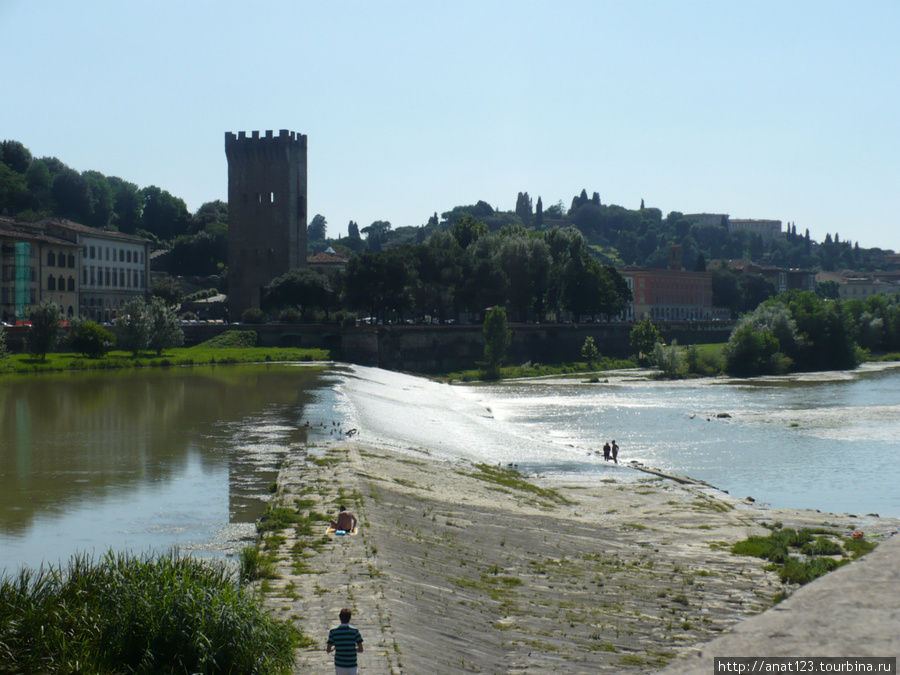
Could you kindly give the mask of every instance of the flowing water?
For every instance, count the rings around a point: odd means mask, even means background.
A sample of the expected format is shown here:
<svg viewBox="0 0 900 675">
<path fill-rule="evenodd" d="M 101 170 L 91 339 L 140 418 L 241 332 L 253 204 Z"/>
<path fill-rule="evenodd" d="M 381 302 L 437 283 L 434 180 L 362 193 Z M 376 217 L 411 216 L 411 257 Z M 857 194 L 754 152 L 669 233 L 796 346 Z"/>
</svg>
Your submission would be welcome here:
<svg viewBox="0 0 900 675">
<path fill-rule="evenodd" d="M 516 464 L 519 469 L 547 474 L 576 472 L 587 480 L 615 476 L 617 480 L 632 480 L 645 475 L 627 467 L 629 460 L 708 482 L 738 497 L 748 497 L 780 507 L 818 509 L 823 511 L 900 516 L 900 366 L 864 365 L 855 371 L 748 380 L 709 379 L 669 382 L 648 381 L 641 372 L 620 372 L 599 383 L 588 383 L 586 377 L 534 379 L 454 388 L 395 373 L 357 368 L 341 387 L 343 403 L 370 440 L 397 448 L 493 463 Z M 621 446 L 618 465 L 607 463 L 596 452 L 613 439 Z"/>
<path fill-rule="evenodd" d="M 717 379 L 668 383 L 648 381 L 641 372 L 620 372 L 597 384 L 584 378 L 524 380 L 487 385 L 450 386 L 403 374 L 355 366 L 316 367 L 274 364 L 6 378 L 0 386 L 0 571 L 63 561 L 76 551 L 98 555 L 108 550 L 159 551 L 174 546 L 196 555 L 223 556 L 234 552 L 252 536 L 280 462 L 310 446 L 337 442 L 349 428 L 356 427 L 363 442 L 426 456 L 517 465 L 520 470 L 548 475 L 578 475 L 580 480 L 636 480 L 646 476 L 628 466 L 630 460 L 706 481 L 739 497 L 750 496 L 777 506 L 900 517 L 900 366 L 865 366 L 856 371 L 745 381 Z M 612 438 L 621 446 L 619 465 L 604 462 L 596 452 Z"/>
</svg>

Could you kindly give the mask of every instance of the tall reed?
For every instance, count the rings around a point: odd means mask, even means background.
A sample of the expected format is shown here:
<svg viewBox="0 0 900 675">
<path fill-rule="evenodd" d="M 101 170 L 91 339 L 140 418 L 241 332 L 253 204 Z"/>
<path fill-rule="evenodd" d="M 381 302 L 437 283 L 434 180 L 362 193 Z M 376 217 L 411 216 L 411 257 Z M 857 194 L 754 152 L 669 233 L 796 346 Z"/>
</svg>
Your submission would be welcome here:
<svg viewBox="0 0 900 675">
<path fill-rule="evenodd" d="M 44 567 L 38 570 L 22 569 L 17 575 L 0 579 L 0 673 L 135 673 L 271 674 L 289 671 L 293 663 L 293 647 L 301 635 L 291 624 L 276 620 L 265 612 L 258 597 L 249 592 L 225 565 L 205 562 L 173 552 L 164 555 L 138 557 L 110 552 L 98 561 L 84 555 L 74 555 L 66 568 Z"/>
</svg>

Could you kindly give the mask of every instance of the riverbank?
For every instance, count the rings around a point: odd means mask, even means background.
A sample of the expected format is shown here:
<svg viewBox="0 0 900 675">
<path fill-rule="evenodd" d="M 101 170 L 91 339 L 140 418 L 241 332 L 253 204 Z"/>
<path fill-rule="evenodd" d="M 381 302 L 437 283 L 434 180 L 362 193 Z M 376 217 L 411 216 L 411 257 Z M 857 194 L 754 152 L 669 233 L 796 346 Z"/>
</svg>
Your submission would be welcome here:
<svg viewBox="0 0 900 675">
<path fill-rule="evenodd" d="M 358 442 L 344 442 L 298 454 L 280 473 L 276 501 L 322 519 L 343 502 L 361 518 L 359 536 L 325 538 L 324 522 L 302 537 L 286 530 L 265 545 L 277 552 L 277 577 L 265 581 L 267 603 L 276 616 L 292 619 L 312 643 L 298 652 L 296 673 L 324 668 L 331 661 L 324 651 L 324 639 L 340 608 L 348 605 L 367 643 L 362 659 L 367 674 L 428 672 L 527 673 L 655 672 L 696 645 L 718 636 L 746 618 L 766 610 L 785 589 L 774 572 L 765 570 L 765 560 L 731 555 L 729 546 L 749 536 L 770 533 L 763 525 L 779 522 L 785 527 L 827 527 L 845 535 L 852 531 L 883 532 L 898 528 L 894 520 L 770 508 L 736 499 L 710 488 L 653 475 L 625 483 L 610 479 L 590 486 L 574 478 L 552 484 L 497 467 L 435 460 L 426 449 L 397 454 L 369 448 Z"/>
<path fill-rule="evenodd" d="M 128 352 L 116 351 L 94 358 L 72 353 L 51 353 L 43 360 L 28 354 L 14 354 L 0 360 L 0 376 L 56 372 L 79 371 L 124 370 L 143 368 L 202 365 L 286 362 L 326 362 L 331 360 L 331 352 L 321 349 L 249 347 L 220 347 L 199 345 L 195 347 L 169 349 L 160 355 L 142 351 L 137 357 Z"/>
</svg>

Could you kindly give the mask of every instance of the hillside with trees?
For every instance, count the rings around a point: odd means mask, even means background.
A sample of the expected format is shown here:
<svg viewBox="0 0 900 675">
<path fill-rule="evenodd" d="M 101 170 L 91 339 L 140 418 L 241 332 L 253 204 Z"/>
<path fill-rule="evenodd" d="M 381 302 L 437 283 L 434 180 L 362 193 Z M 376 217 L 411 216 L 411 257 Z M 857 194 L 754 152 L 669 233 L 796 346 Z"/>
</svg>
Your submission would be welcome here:
<svg viewBox="0 0 900 675">
<path fill-rule="evenodd" d="M 512 320 L 536 319 L 565 310 L 577 315 L 614 315 L 618 302 L 609 300 L 608 291 L 619 283 L 611 271 L 624 266 L 666 268 L 669 245 L 680 245 L 684 269 L 705 271 L 707 262 L 718 259 L 746 259 L 762 265 L 827 270 L 850 268 L 863 272 L 884 268 L 887 250 L 862 248 L 835 233 L 818 242 L 789 222 L 785 235 L 766 243 L 759 234 L 742 231 L 729 232 L 727 216 L 719 223 L 701 224 L 674 210 L 667 214 L 642 202 L 636 210 L 602 202 L 599 192 L 582 189 L 567 205 L 561 201 L 548 205 L 524 192 L 518 193 L 512 210 L 502 210 L 482 201 L 433 214 L 422 225 L 394 227 L 382 219 L 363 226 L 351 220 L 346 237 L 329 238 L 326 216 L 317 213 L 307 224 L 310 253 L 333 248 L 351 259 L 343 277 L 291 279 L 304 292 L 294 303 L 305 318 L 313 306 L 324 314 L 341 307 L 369 311 L 373 317 L 407 313 L 443 317 L 450 312 L 476 312 L 496 304 L 505 304 Z M 94 171 L 77 171 L 54 157 L 35 158 L 21 142 L 9 140 L 0 143 L 0 212 L 29 222 L 52 216 L 68 218 L 89 226 L 145 236 L 167 252 L 154 267 L 176 276 L 219 277 L 222 289 L 228 257 L 228 207 L 223 201 L 207 202 L 191 214 L 183 200 L 156 186 L 140 187 L 126 180 Z M 738 274 L 721 266 L 713 272 L 713 305 L 730 308 L 734 317 L 750 311 L 774 295 L 776 290 L 759 275 Z M 267 306 L 271 314 L 285 310 L 283 280 L 274 280 Z"/>
</svg>

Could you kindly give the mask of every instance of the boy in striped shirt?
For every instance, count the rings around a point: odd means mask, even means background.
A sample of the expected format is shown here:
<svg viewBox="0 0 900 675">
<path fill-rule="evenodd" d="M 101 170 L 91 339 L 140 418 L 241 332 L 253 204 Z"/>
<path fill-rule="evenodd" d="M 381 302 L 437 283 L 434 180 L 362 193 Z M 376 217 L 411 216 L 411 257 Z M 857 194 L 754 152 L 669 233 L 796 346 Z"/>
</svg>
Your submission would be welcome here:
<svg viewBox="0 0 900 675">
<path fill-rule="evenodd" d="M 336 675 L 358 675 L 357 653 L 363 653 L 363 639 L 358 629 L 349 624 L 352 615 L 350 609 L 344 608 L 339 612 L 340 626 L 330 629 L 326 649 L 326 653 L 334 652 L 335 671 Z"/>
</svg>

